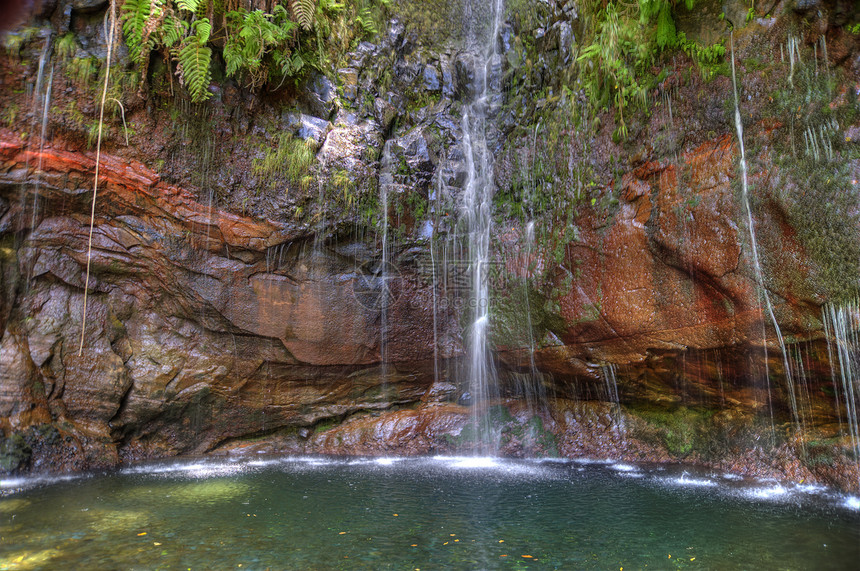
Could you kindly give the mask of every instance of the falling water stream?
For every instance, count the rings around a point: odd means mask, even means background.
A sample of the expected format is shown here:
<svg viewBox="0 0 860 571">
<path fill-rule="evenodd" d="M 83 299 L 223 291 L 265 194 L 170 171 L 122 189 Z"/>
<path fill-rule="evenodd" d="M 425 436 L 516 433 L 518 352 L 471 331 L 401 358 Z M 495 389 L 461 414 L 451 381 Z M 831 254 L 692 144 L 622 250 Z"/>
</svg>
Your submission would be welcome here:
<svg viewBox="0 0 860 571">
<path fill-rule="evenodd" d="M 860 402 L 860 338 L 860 304 L 856 301 L 839 305 L 829 304 L 822 308 L 822 320 L 824 324 L 831 372 L 836 398 L 836 409 L 841 410 L 840 402 L 844 405 L 845 415 L 844 421 L 848 427 L 848 433 L 855 463 L 860 467 Z"/>
<path fill-rule="evenodd" d="M 460 220 L 466 232 L 465 242 L 471 291 L 468 305 L 471 310 L 468 335 L 468 360 L 467 371 L 474 407 L 473 420 L 477 434 L 481 436 L 480 453 L 492 454 L 494 448 L 489 437 L 489 416 L 480 414 L 480 410 L 495 394 L 495 372 L 488 343 L 489 319 L 489 275 L 491 258 L 490 241 L 492 222 L 492 201 L 494 186 L 493 167 L 494 159 L 488 143 L 489 123 L 495 102 L 491 73 L 500 58 L 497 40 L 504 13 L 503 0 L 494 0 L 489 4 L 481 0 L 469 0 L 466 4 L 465 20 L 468 27 L 469 47 L 474 53 L 472 100 L 465 105 L 461 122 L 467 171 L 466 185 L 460 212 Z"/>
<path fill-rule="evenodd" d="M 732 40 L 731 58 L 733 90 L 735 109 L 734 117 L 740 153 L 740 164 L 743 200 L 750 234 L 751 247 L 757 287 L 764 300 L 768 315 L 775 331 L 781 352 L 791 411 L 796 427 L 800 429 L 801 425 L 793 375 L 784 339 L 775 315 L 769 293 L 764 281 L 757 244 L 755 224 L 751 209 L 749 191 L 747 167 L 744 143 L 743 125 L 740 113 L 735 65 L 734 49 Z M 770 393 L 770 381 L 768 377 L 768 393 Z M 762 339 L 765 346 L 766 352 L 766 340 Z M 764 363 L 767 367 L 767 357 Z"/>
</svg>

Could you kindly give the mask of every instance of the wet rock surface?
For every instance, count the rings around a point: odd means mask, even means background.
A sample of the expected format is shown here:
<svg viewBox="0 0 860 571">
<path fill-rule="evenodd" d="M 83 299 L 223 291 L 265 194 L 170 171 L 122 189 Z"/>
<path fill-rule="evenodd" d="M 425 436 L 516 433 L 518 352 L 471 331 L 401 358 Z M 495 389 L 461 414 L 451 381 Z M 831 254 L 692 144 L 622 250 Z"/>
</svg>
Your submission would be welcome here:
<svg viewBox="0 0 860 571">
<path fill-rule="evenodd" d="M 725 75 L 708 82 L 672 70 L 655 94 L 674 93 L 674 116 L 665 108 L 632 120 L 630 140 L 614 142 L 610 113 L 581 133 L 549 113 L 560 102 L 558 73 L 573 58 L 581 23 L 572 2 L 551 2 L 537 31 L 506 25 L 500 40 L 509 50 L 489 75 L 507 94 L 491 104 L 500 218 L 493 230 L 504 280 L 494 286 L 494 339 L 502 399 L 488 404 L 465 398 L 463 298 L 439 286 L 445 271 L 428 250 L 457 234 L 457 208 L 467 174 L 460 113 L 474 87 L 470 59 L 455 34 L 441 42 L 397 19 L 374 42 L 361 42 L 331 79 L 317 73 L 290 97 L 255 95 L 227 83 L 217 105 L 200 109 L 159 96 L 129 106 L 127 120 L 139 130 L 126 147 L 119 118 L 112 121 L 100 159 L 83 347 L 81 341 L 95 153 L 69 113 L 51 117 L 44 141 L 33 130 L 40 108 L 23 109 L 0 134 L 0 465 L 5 472 L 92 469 L 159 456 L 244 451 L 344 454 L 430 454 L 479 450 L 473 418 L 486 416 L 501 454 L 583 456 L 652 461 L 684 460 L 749 474 L 815 480 L 852 490 L 859 482 L 840 415 L 821 312 L 841 278 L 798 220 L 816 208 L 785 195 L 822 169 L 789 165 L 779 158 L 792 125 L 768 116 L 767 94 L 777 80 L 758 72 L 752 31 L 737 38 L 743 92 L 758 98 L 743 111 L 748 131 L 763 275 L 755 274 L 738 180 L 739 145 L 723 102 L 732 95 Z M 541 207 L 552 215 L 526 222 L 512 213 L 534 210 L 535 196 L 514 193 L 516 173 L 550 163 L 548 150 L 557 138 L 568 145 L 542 183 L 560 190 Z M 33 80 L 41 44 L 34 40 L 21 58 L 4 55 L 2 101 L 12 105 L 11 82 Z M 762 309 L 761 288 L 769 291 L 776 319 L 804 372 L 800 391 L 787 383 L 775 330 Z M 832 27 L 830 34 L 834 74 L 852 64 L 858 42 Z M 846 181 L 859 172 L 854 124 L 845 126 Z M 380 274 L 382 216 L 387 216 L 394 274 Z M 55 107 L 66 109 L 78 96 L 75 83 L 57 75 Z M 835 111 L 852 106 L 850 80 L 828 103 Z M 300 174 L 278 170 L 306 151 L 312 158 Z M 527 65 L 523 38 L 538 40 L 541 58 Z M 860 233 L 855 217 L 847 216 L 837 234 Z M 531 83 L 512 87 L 511 76 L 527 67 Z M 779 25 L 758 31 L 776 46 Z M 81 11 L 100 10 L 99 2 L 82 3 Z M 800 412 L 791 394 L 804 394 Z"/>
</svg>

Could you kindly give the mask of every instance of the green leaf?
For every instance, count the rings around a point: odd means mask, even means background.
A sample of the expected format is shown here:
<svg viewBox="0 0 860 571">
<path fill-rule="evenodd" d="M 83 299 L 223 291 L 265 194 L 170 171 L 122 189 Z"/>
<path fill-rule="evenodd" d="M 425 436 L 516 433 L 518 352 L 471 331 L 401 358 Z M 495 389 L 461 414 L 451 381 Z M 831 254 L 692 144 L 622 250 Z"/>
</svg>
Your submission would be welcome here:
<svg viewBox="0 0 860 571">
<path fill-rule="evenodd" d="M 179 9 L 187 11 L 194 13 L 197 11 L 200 0 L 176 0 L 176 4 Z"/>
<path fill-rule="evenodd" d="M 207 18 L 202 18 L 193 22 L 192 27 L 194 33 L 201 45 L 208 43 L 211 32 L 212 26 Z"/>
<path fill-rule="evenodd" d="M 176 54 L 179 65 L 180 77 L 194 102 L 201 102 L 207 100 L 212 94 L 207 90 L 211 79 L 210 65 L 212 52 L 201 40 L 198 34 L 188 36 L 185 43 Z M 208 29 L 205 33 L 208 40 Z M 200 26 L 196 26 L 196 30 L 200 30 Z"/>
<path fill-rule="evenodd" d="M 308 32 L 313 27 L 314 21 L 314 17 L 316 9 L 315 0 L 290 0 L 290 7 L 294 17 L 299 24 Z"/>
</svg>

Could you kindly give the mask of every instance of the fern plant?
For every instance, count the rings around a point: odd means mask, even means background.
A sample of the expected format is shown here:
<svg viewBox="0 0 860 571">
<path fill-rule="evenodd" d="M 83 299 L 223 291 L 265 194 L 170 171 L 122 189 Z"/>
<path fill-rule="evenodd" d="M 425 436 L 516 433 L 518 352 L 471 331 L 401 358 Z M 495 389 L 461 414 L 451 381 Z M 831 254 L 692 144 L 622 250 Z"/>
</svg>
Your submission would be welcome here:
<svg viewBox="0 0 860 571">
<path fill-rule="evenodd" d="M 175 52 L 175 58 L 178 63 L 178 71 L 181 81 L 185 86 L 194 102 L 203 102 L 212 95 L 208 90 L 211 79 L 210 67 L 212 51 L 207 45 L 211 31 L 211 25 L 208 19 L 202 18 L 193 22 L 191 26 L 191 32 Z"/>
<path fill-rule="evenodd" d="M 143 53 L 147 56 L 152 47 L 150 42 L 152 22 L 157 20 L 160 10 L 160 0 L 125 0 L 121 9 L 122 28 L 131 59 L 137 63 L 141 63 Z"/>
<path fill-rule="evenodd" d="M 247 76 L 251 87 L 259 87 L 269 79 L 269 71 L 266 56 L 271 53 L 276 69 L 284 76 L 292 75 L 296 66 L 300 69 L 303 65 L 302 59 L 293 57 L 291 48 L 295 35 L 297 24 L 290 20 L 286 10 L 281 6 L 277 6 L 271 15 L 259 10 L 250 12 L 236 11 L 228 13 L 227 18 L 229 35 L 225 43 L 223 55 L 226 63 L 226 75 L 236 76 L 243 72 Z"/>
<path fill-rule="evenodd" d="M 316 6 L 315 0 L 290 0 L 290 8 L 294 17 L 304 30 L 309 31 L 313 27 L 315 18 Z"/>
<path fill-rule="evenodd" d="M 269 10 L 237 8 L 235 2 L 213 2 L 209 0 L 124 0 L 121 10 L 122 28 L 132 61 L 137 64 L 142 78 L 141 92 L 145 84 L 150 56 L 154 52 L 162 53 L 170 66 L 175 63 L 180 82 L 186 89 L 194 102 L 209 98 L 208 87 L 212 74 L 213 48 L 222 50 L 227 77 L 237 77 L 254 90 L 268 83 L 279 85 L 289 78 L 298 78 L 308 66 L 323 69 L 328 61 L 339 56 L 358 37 L 377 33 L 380 21 L 391 0 L 272 0 Z"/>
</svg>

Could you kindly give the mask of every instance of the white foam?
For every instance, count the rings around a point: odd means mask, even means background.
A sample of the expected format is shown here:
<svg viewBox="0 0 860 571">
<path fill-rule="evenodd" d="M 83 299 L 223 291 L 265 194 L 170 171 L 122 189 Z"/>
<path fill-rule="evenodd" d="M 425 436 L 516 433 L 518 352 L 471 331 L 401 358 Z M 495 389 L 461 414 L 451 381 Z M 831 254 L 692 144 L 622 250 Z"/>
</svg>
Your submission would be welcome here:
<svg viewBox="0 0 860 571">
<path fill-rule="evenodd" d="M 822 492 L 827 489 L 824 486 L 816 484 L 797 484 L 794 488 L 795 490 L 800 492 L 812 494 Z"/>
<path fill-rule="evenodd" d="M 7 479 L 0 480 L 0 488 L 16 488 L 24 486 L 30 483 L 32 483 L 37 479 L 17 478 L 13 478 Z"/>
<path fill-rule="evenodd" d="M 574 463 L 583 464 L 612 464 L 615 460 L 605 459 L 597 459 L 584 457 L 582 458 L 576 458 L 572 460 Z"/>
<path fill-rule="evenodd" d="M 635 466 L 621 463 L 618 463 L 611 466 L 612 469 L 621 472 L 638 472 L 639 468 Z"/>
<path fill-rule="evenodd" d="M 465 457 L 459 459 L 452 464 L 452 467 L 459 468 L 496 468 L 500 466 L 496 459 L 489 457 Z"/>
<path fill-rule="evenodd" d="M 79 474 L 66 474 L 64 475 L 38 476 L 30 477 L 21 477 L 4 479 L 0 480 L 0 489 L 10 489 L 25 488 L 45 484 L 51 484 L 68 481 L 85 477 L 85 475 Z"/>
<path fill-rule="evenodd" d="M 785 496 L 789 493 L 788 489 L 780 485 L 776 485 L 766 488 L 754 488 L 748 491 L 746 495 L 759 499 L 767 499 L 765 500 L 776 499 Z"/>
<path fill-rule="evenodd" d="M 850 496 L 845 499 L 844 506 L 850 509 L 860 511 L 860 497 Z"/>
<path fill-rule="evenodd" d="M 712 480 L 708 479 L 703 479 L 691 478 L 686 474 L 685 474 L 678 478 L 670 479 L 668 481 L 674 484 L 685 486 L 704 487 L 708 487 L 715 486 L 718 484 Z"/>
</svg>

